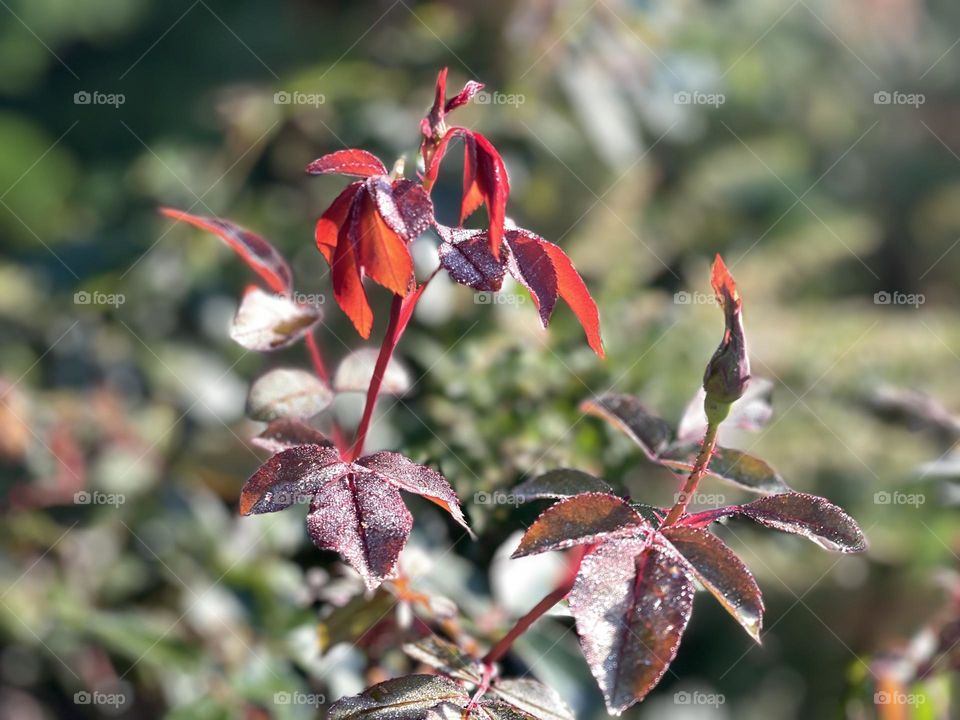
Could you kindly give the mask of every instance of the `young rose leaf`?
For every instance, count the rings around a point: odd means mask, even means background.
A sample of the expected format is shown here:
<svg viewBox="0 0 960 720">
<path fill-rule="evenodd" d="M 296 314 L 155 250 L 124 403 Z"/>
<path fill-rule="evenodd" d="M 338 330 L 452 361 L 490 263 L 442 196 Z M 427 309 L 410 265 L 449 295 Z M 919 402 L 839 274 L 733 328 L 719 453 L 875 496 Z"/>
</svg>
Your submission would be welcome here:
<svg viewBox="0 0 960 720">
<path fill-rule="evenodd" d="M 341 699 L 330 707 L 327 720 L 423 720 L 431 710 L 447 702 L 462 709 L 470 700 L 469 696 L 455 681 L 436 675 L 411 675 L 376 684 L 358 695 Z"/>
<path fill-rule="evenodd" d="M 584 493 L 611 493 L 612 489 L 606 482 L 587 473 L 574 469 L 562 468 L 552 470 L 524 482 L 514 488 L 510 493 L 515 497 L 525 501 L 544 499 L 557 499 L 569 497 Z"/>
<path fill-rule="evenodd" d="M 395 180 L 391 183 L 385 178 L 370 179 L 368 184 L 377 206 L 378 211 L 388 226 L 405 242 L 409 242 L 417 238 L 434 223 L 434 210 L 431 198 L 421 185 L 410 180 L 402 178 Z"/>
<path fill-rule="evenodd" d="M 272 351 L 284 348 L 304 337 L 321 318 L 319 309 L 296 303 L 286 297 L 268 294 L 258 287 L 252 285 L 246 292 L 230 329 L 230 338 L 247 349 L 257 351 Z"/>
<path fill-rule="evenodd" d="M 288 419 L 280 419 L 272 422 L 257 436 L 251 439 L 252 444 L 273 453 L 278 453 L 291 448 L 303 445 L 331 445 L 320 431 L 300 421 Z"/>
<path fill-rule="evenodd" d="M 725 421 L 724 427 L 730 426 L 752 431 L 760 430 L 768 423 L 773 413 L 772 401 L 773 383 L 767 378 L 751 378 L 742 397 L 731 405 L 729 414 Z M 703 438 L 707 428 L 707 419 L 704 409 L 705 391 L 701 386 L 686 408 L 677 430 L 677 443 L 699 442 Z"/>
<path fill-rule="evenodd" d="M 354 326 L 360 336 L 365 340 L 369 337 L 373 323 L 373 314 L 363 286 L 362 277 L 351 230 L 351 222 L 340 227 L 338 242 L 333 253 L 333 259 L 330 263 L 332 272 L 332 281 L 335 300 Z M 347 218 L 354 217 L 355 213 L 351 212 Z"/>
<path fill-rule="evenodd" d="M 704 530 L 687 527 L 677 526 L 663 529 L 662 533 L 688 564 L 688 568 L 696 578 L 744 628 L 751 637 L 759 643 L 764 607 L 760 589 L 751 573 L 738 557 L 716 536 Z"/>
<path fill-rule="evenodd" d="M 375 348 L 362 348 L 350 353 L 340 363 L 333 378 L 333 389 L 338 392 L 366 392 L 372 379 L 378 354 Z M 380 394 L 401 396 L 405 394 L 411 389 L 412 381 L 409 371 L 396 357 L 392 357 L 387 365 L 380 390 Z"/>
<path fill-rule="evenodd" d="M 354 201 L 357 194 L 363 186 L 363 182 L 353 182 L 338 195 L 316 223 L 315 230 L 315 239 L 318 249 L 329 265 L 333 266 L 336 251 L 341 240 L 341 234 L 347 232 Z"/>
<path fill-rule="evenodd" d="M 451 228 L 437 224 L 436 228 L 443 241 L 439 247 L 440 264 L 455 282 L 480 291 L 495 292 L 500 290 L 506 270 L 505 263 L 494 257 L 490 251 L 487 231 L 481 230 L 469 230 L 458 228 Z"/>
<path fill-rule="evenodd" d="M 538 310 L 541 322 L 544 327 L 548 326 L 558 295 L 557 275 L 550 257 L 544 249 L 538 236 L 523 230 L 509 230 L 506 235 L 506 241 L 510 250 L 507 267 L 515 279 L 528 289 Z"/>
<path fill-rule="evenodd" d="M 351 465 L 341 461 L 339 453 L 330 443 L 303 445 L 282 451 L 272 457 L 249 478 L 242 489 L 240 499 L 240 514 L 247 515 L 279 511 L 314 494 L 326 483 L 352 471 Z"/>
<path fill-rule="evenodd" d="M 624 432 L 639 445 L 649 459 L 657 461 L 659 455 L 669 444 L 672 438 L 672 431 L 666 421 L 649 413 L 636 396 L 620 394 L 608 394 L 585 401 L 580 407 L 583 411 L 600 417 Z"/>
<path fill-rule="evenodd" d="M 605 542 L 585 555 L 569 598 L 582 650 L 604 696 L 609 713 L 618 715 L 645 696 L 659 681 L 674 658 L 691 613 L 695 586 L 681 559 L 666 544 L 631 538 Z"/>
<path fill-rule="evenodd" d="M 721 342 L 708 364 L 704 376 L 703 385 L 708 401 L 728 406 L 742 396 L 750 379 L 750 368 L 743 325 L 742 304 L 735 282 L 718 253 L 713 264 L 711 282 L 725 318 L 725 332 Z"/>
<path fill-rule="evenodd" d="M 641 535 L 652 529 L 645 519 L 624 500 L 613 495 L 598 493 L 584 493 L 560 501 L 546 509 L 529 528 L 522 538 L 519 546 L 511 557 L 516 558 L 571 547 L 575 545 L 595 543 L 610 536 L 626 534 Z"/>
<path fill-rule="evenodd" d="M 531 716 L 537 720 L 575 720 L 574 714 L 555 690 L 535 680 L 529 679 L 506 679 L 496 681 L 490 689 L 490 693 Z"/>
<path fill-rule="evenodd" d="M 292 275 L 288 263 L 267 240 L 231 222 L 217 218 L 197 216 L 171 208 L 161 208 L 159 212 L 172 219 L 188 223 L 198 228 L 214 233 L 232 248 L 267 284 L 275 292 L 288 295 L 293 291 Z"/>
<path fill-rule="evenodd" d="M 557 281 L 559 296 L 568 304 L 583 328 L 590 346 L 599 358 L 604 358 L 605 354 L 601 337 L 599 311 L 583 280 L 566 254 L 557 246 L 542 239 L 541 245 L 552 262 Z"/>
<path fill-rule="evenodd" d="M 333 402 L 334 396 L 331 390 L 313 374 L 300 369 L 278 368 L 269 371 L 257 379 L 251 386 L 247 400 L 247 413 L 251 418 L 268 422 L 282 418 L 293 419 L 306 419 L 318 414 Z"/>
<path fill-rule="evenodd" d="M 476 684 L 480 682 L 484 673 L 482 664 L 456 645 L 436 635 L 431 635 L 416 642 L 403 645 L 403 651 L 412 658 L 430 666 L 453 678 Z"/>
<path fill-rule="evenodd" d="M 762 525 L 785 532 L 804 536 L 825 549 L 845 553 L 863 552 L 866 548 L 866 540 L 857 523 L 840 508 L 822 497 L 804 493 L 791 492 L 763 498 L 744 505 L 728 508 L 728 514 L 745 516 Z"/>
<path fill-rule="evenodd" d="M 307 519 L 308 534 L 320 549 L 337 551 L 360 574 L 369 590 L 375 589 L 392 573 L 412 528 L 413 518 L 405 506 L 397 489 L 377 476 L 354 466 L 352 472 L 324 484 L 314 496 Z"/>
<path fill-rule="evenodd" d="M 383 451 L 360 458 L 356 463 L 368 469 L 379 477 L 399 488 L 422 496 L 447 510 L 454 520 L 469 531 L 468 525 L 460 507 L 458 496 L 445 478 L 437 472 L 425 466 L 413 462 L 399 453 Z"/>
<path fill-rule="evenodd" d="M 413 262 L 405 240 L 398 235 L 386 222 L 378 207 L 374 198 L 377 193 L 390 194 L 389 182 L 384 178 L 372 178 L 366 181 L 366 186 L 355 201 L 360 204 L 356 219 L 352 227 L 351 239 L 357 251 L 361 267 L 371 279 L 395 293 L 402 296 L 407 294 L 413 271 Z M 386 185 L 385 189 L 378 185 Z"/>
<path fill-rule="evenodd" d="M 310 163 L 305 170 L 310 174 L 337 174 L 355 176 L 363 178 L 388 174 L 388 170 L 378 158 L 369 152 L 358 149 L 345 149 L 325 155 Z"/>
<path fill-rule="evenodd" d="M 770 495 L 791 492 L 791 489 L 774 469 L 763 460 L 738 450 L 717 447 L 711 458 L 707 470 L 708 474 L 743 489 L 760 494 Z M 656 462 L 683 473 L 692 472 L 695 457 L 699 450 L 698 445 L 687 445 L 670 447 Z"/>
</svg>

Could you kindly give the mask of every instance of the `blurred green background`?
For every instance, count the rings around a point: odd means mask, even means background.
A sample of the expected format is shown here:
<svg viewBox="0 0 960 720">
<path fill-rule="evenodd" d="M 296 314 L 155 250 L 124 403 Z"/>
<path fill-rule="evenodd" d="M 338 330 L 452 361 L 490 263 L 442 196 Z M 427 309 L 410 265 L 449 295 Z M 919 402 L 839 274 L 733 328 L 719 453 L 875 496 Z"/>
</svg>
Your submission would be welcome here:
<svg viewBox="0 0 960 720">
<path fill-rule="evenodd" d="M 439 278 L 398 351 L 416 382 L 406 398 L 383 402 L 370 441 L 440 465 L 454 484 L 481 539 L 472 544 L 428 504 L 410 501 L 418 522 L 404 559 L 417 588 L 451 597 L 480 639 L 493 639 L 553 586 L 557 560 L 506 563 L 504 546 L 541 508 L 475 503 L 475 493 L 509 488 L 532 473 L 565 465 L 593 471 L 645 502 L 669 503 L 676 481 L 644 461 L 630 443 L 577 410 L 582 399 L 607 390 L 636 393 L 667 418 L 678 419 L 722 333 L 719 312 L 706 300 L 711 256 L 722 251 L 741 288 L 755 374 L 775 381 L 775 418 L 767 430 L 732 440 L 771 462 L 797 490 L 820 493 L 846 508 L 863 525 L 872 547 L 865 556 L 832 556 L 801 540 L 736 526 L 722 533 L 756 573 L 768 604 L 764 644 L 757 648 L 715 602 L 701 596 L 673 670 L 630 718 L 871 718 L 878 658 L 896 656 L 944 607 L 958 558 L 954 444 L 958 436 L 960 217 L 960 6 L 946 0 L 826 0 L 433 2 L 159 2 L 148 0 L 0 1 L 0 474 L 0 716 L 18 720 L 104 716 L 202 718 L 322 716 L 326 703 L 409 666 L 396 648 L 410 633 L 383 592 L 370 610 L 357 610 L 356 581 L 333 556 L 313 550 L 303 527 L 304 508 L 246 519 L 236 515 L 238 490 L 264 457 L 245 442 L 259 427 L 242 417 L 246 387 L 268 366 L 307 363 L 301 347 L 268 357 L 245 352 L 228 339 L 227 326 L 251 273 L 216 239 L 158 217 L 159 204 L 228 217 L 270 238 L 291 260 L 301 293 L 329 293 L 327 269 L 312 243 L 312 225 L 344 180 L 304 176 L 306 162 L 343 146 L 368 148 L 390 164 L 402 154 L 412 175 L 420 118 L 431 102 L 436 71 L 449 65 L 451 90 L 474 78 L 500 94 L 459 111 L 457 121 L 481 131 L 499 146 L 511 175 L 510 217 L 568 250 L 600 304 L 609 359 L 597 362 L 566 307 L 541 331 L 531 304 L 477 305 L 471 292 Z M 566 618 L 545 618 L 519 645 L 509 671 L 551 682 L 585 719 L 606 716 Z M 320 340 L 331 363 L 362 344 L 336 306 L 328 302 Z M 951 718 L 949 676 L 907 689 L 923 698 L 915 717 Z M 440 220 L 454 221 L 460 186 L 452 169 L 433 193 Z M 674 701 L 681 690 L 723 694 L 723 704 L 689 706 Z M 324 628 L 344 643 L 318 648 L 317 622 L 347 602 Z M 360 399 L 344 397 L 337 412 L 355 423 Z M 379 335 L 385 320 L 385 292 L 373 288 Z M 435 243 L 428 237 L 416 247 L 426 264 Z M 708 484 L 703 490 L 741 500 L 731 489 Z"/>
</svg>

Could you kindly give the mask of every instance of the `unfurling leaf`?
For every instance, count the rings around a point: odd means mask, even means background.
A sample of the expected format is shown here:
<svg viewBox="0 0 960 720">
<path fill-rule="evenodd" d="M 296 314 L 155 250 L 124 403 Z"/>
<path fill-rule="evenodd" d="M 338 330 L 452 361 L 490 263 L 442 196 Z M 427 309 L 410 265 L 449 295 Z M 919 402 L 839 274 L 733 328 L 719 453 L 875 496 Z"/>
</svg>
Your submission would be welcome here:
<svg viewBox="0 0 960 720">
<path fill-rule="evenodd" d="M 524 679 L 504 679 L 496 681 L 490 689 L 490 694 L 503 700 L 516 708 L 538 720 L 575 720 L 574 714 L 555 690 L 535 680 L 523 678 Z"/>
<path fill-rule="evenodd" d="M 711 457 L 707 470 L 708 474 L 743 489 L 756 493 L 770 495 L 791 492 L 791 489 L 777 472 L 763 460 L 738 450 L 717 447 Z M 695 457 L 699 450 L 698 445 L 672 446 L 660 457 L 656 459 L 659 463 L 685 474 L 693 470 Z"/>
<path fill-rule="evenodd" d="M 731 405 L 729 414 L 725 422 L 725 427 L 733 427 L 753 431 L 761 430 L 769 421 L 773 414 L 772 399 L 774 384 L 766 378 L 753 377 L 750 381 L 743 396 Z M 701 386 L 686 408 L 677 430 L 677 443 L 687 443 L 698 442 L 703 438 L 707 428 L 707 418 L 704 410 L 705 390 Z"/>
<path fill-rule="evenodd" d="M 436 635 L 431 635 L 414 643 L 405 644 L 402 649 L 409 656 L 440 671 L 453 678 L 477 684 L 482 679 L 483 673 L 482 664 L 456 645 Z"/>
<path fill-rule="evenodd" d="M 296 303 L 284 296 L 272 295 L 255 286 L 251 286 L 246 292 L 230 329 L 230 338 L 247 349 L 257 351 L 272 351 L 284 348 L 304 337 L 321 318 L 319 309 L 306 305 Z"/>
<path fill-rule="evenodd" d="M 731 515 L 740 515 L 751 519 L 761 525 L 789 533 L 801 535 L 828 550 L 846 553 L 863 552 L 867 546 L 866 540 L 856 521 L 841 509 L 824 498 L 809 494 L 792 492 L 759 499 L 744 505 L 729 508 Z"/>
<path fill-rule="evenodd" d="M 743 326 L 742 311 L 742 302 L 735 283 L 721 257 L 717 255 L 713 265 L 711 282 L 725 317 L 725 331 L 721 343 L 708 363 L 704 377 L 703 386 L 706 393 L 706 403 L 728 407 L 743 395 L 750 378 L 750 369 Z"/>
<path fill-rule="evenodd" d="M 673 549 L 662 543 L 630 538 L 606 542 L 586 554 L 569 597 L 570 605 L 585 658 L 603 693 L 609 713 L 618 715 L 645 696 L 659 681 L 673 660 L 692 611 L 694 584 L 682 561 Z"/>
<path fill-rule="evenodd" d="M 639 445 L 650 460 L 658 461 L 658 457 L 668 446 L 672 438 L 672 431 L 666 421 L 650 413 L 635 396 L 620 394 L 608 394 L 584 402 L 581 407 L 584 411 L 602 418 L 624 432 Z"/>
<path fill-rule="evenodd" d="M 214 233 L 230 246 L 275 292 L 288 295 L 292 292 L 292 274 L 286 261 L 274 247 L 265 239 L 231 222 L 218 218 L 197 216 L 171 208 L 161 208 L 160 212 L 169 218 L 187 223 L 204 230 Z"/>
<path fill-rule="evenodd" d="M 279 511 L 316 493 L 326 483 L 352 471 L 350 464 L 341 461 L 339 453 L 331 443 L 298 446 L 280 452 L 272 457 L 245 483 L 240 495 L 240 514 L 245 515 Z"/>
<path fill-rule="evenodd" d="M 624 500 L 613 495 L 598 493 L 584 493 L 558 502 L 545 510 L 525 533 L 512 557 L 517 558 L 548 551 L 562 549 L 581 544 L 592 544 L 612 536 L 626 534 L 641 535 L 652 529 L 645 519 Z"/>
<path fill-rule="evenodd" d="M 456 682 L 437 675 L 410 675 L 380 683 L 369 688 L 359 695 L 341 699 L 331 706 L 327 716 L 328 720 L 425 720 L 430 710 L 447 702 L 459 708 L 465 707 L 471 698 Z"/>
<path fill-rule="evenodd" d="M 278 368 L 269 371 L 256 380 L 251 386 L 247 401 L 247 413 L 251 418 L 268 422 L 282 418 L 293 419 L 306 419 L 318 414 L 333 402 L 334 396 L 331 390 L 316 376 L 306 371 L 298 369 Z"/>
<path fill-rule="evenodd" d="M 744 628 L 750 636 L 759 643 L 764 609 L 761 591 L 751 573 L 737 556 L 718 538 L 705 530 L 680 526 L 663 529 L 663 534 L 689 564 L 689 569 L 700 582 Z"/>
<path fill-rule="evenodd" d="M 562 468 L 550 471 L 524 482 L 512 489 L 511 494 L 518 499 L 525 501 L 541 499 L 556 499 L 570 497 L 583 493 L 611 493 L 612 489 L 606 482 L 587 473 L 574 469 Z"/>
<path fill-rule="evenodd" d="M 273 453 L 278 453 L 291 448 L 303 445 L 326 445 L 330 444 L 320 431 L 300 421 L 287 419 L 280 419 L 272 422 L 257 436 L 251 439 L 251 443 Z"/>
<path fill-rule="evenodd" d="M 310 174 L 333 174 L 350 175 L 363 178 L 380 175 L 385 175 L 389 172 L 382 162 L 375 156 L 367 151 L 359 149 L 345 149 L 325 155 L 309 164 L 306 171 Z"/>
<path fill-rule="evenodd" d="M 338 392 L 366 392 L 371 382 L 378 354 L 378 351 L 372 348 L 362 348 L 348 354 L 339 364 L 333 379 L 333 388 Z M 380 389 L 380 394 L 401 396 L 410 390 L 412 383 L 409 371 L 396 357 L 391 357 L 385 371 Z"/>
</svg>

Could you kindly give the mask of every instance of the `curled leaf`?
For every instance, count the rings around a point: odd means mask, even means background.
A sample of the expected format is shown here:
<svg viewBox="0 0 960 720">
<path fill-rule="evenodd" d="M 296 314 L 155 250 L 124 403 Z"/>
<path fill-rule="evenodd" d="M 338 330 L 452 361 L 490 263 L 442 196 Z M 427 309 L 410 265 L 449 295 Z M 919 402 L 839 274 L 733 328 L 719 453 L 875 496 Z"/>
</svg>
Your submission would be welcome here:
<svg viewBox="0 0 960 720">
<path fill-rule="evenodd" d="M 303 419 L 312 417 L 328 407 L 333 401 L 333 393 L 323 382 L 314 375 L 304 370 L 287 368 L 276 368 L 265 373 L 252 384 L 247 399 L 247 413 L 251 418 L 268 422 L 282 418 L 293 419 Z"/>
<path fill-rule="evenodd" d="M 584 493 L 611 493 L 612 489 L 606 482 L 587 473 L 574 469 L 562 468 L 549 471 L 524 482 L 514 488 L 511 492 L 513 496 L 526 501 L 541 499 L 556 499 L 569 497 Z"/>
<path fill-rule="evenodd" d="M 257 351 L 272 351 L 285 348 L 305 336 L 321 317 L 319 309 L 306 305 L 296 303 L 284 296 L 268 294 L 258 287 L 252 285 L 246 292 L 230 329 L 230 338 L 247 349 Z"/>
<path fill-rule="evenodd" d="M 649 459 L 657 461 L 659 456 L 668 446 L 672 438 L 672 431 L 666 421 L 650 413 L 636 396 L 621 394 L 608 394 L 585 401 L 580 407 L 583 411 L 602 418 L 624 432 L 639 445 Z"/>
</svg>

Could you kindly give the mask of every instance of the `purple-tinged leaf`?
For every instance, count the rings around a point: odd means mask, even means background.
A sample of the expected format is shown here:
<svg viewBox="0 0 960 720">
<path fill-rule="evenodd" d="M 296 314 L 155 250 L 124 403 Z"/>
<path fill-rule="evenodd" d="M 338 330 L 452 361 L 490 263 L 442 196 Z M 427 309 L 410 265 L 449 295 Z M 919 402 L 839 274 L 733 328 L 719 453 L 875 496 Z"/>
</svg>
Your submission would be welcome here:
<svg viewBox="0 0 960 720">
<path fill-rule="evenodd" d="M 354 472 L 325 484 L 314 497 L 307 520 L 308 533 L 319 548 L 338 552 L 362 577 L 369 590 L 374 590 L 392 573 L 412 527 L 413 518 L 405 506 L 397 489 L 372 473 L 360 472 L 361 468 L 354 467 Z"/>
<path fill-rule="evenodd" d="M 318 414 L 333 402 L 334 396 L 331 390 L 315 375 L 300 369 L 278 368 L 267 372 L 255 381 L 249 391 L 247 402 L 247 413 L 251 418 L 268 422 L 282 418 L 291 419 L 306 419 Z"/>
<path fill-rule="evenodd" d="M 424 720 L 432 709 L 447 703 L 464 708 L 471 698 L 456 682 L 438 675 L 409 675 L 374 685 L 358 695 L 341 699 L 330 707 L 326 720 Z"/>
<path fill-rule="evenodd" d="M 361 177 L 368 177 L 385 175 L 389 172 L 380 159 L 365 150 L 357 149 L 345 149 L 325 155 L 310 163 L 306 169 L 307 173 L 316 175 L 321 174 L 337 174 Z"/>
<path fill-rule="evenodd" d="M 660 680 L 675 656 L 692 611 L 694 585 L 683 561 L 669 545 L 630 538 L 605 542 L 585 555 L 569 598 L 571 611 L 574 616 L 582 650 L 589 666 L 601 689 L 609 712 L 618 715 L 645 696 Z"/>
<path fill-rule="evenodd" d="M 546 472 L 513 488 L 510 494 L 524 501 L 543 499 L 557 499 L 569 497 L 584 493 L 612 493 L 612 488 L 606 482 L 587 473 L 578 470 L 566 468 L 561 468 Z"/>
<path fill-rule="evenodd" d="M 469 716 L 470 719 L 476 718 L 478 720 L 537 720 L 535 716 L 531 715 L 508 703 L 497 700 L 483 700 L 472 710 Z"/>
<path fill-rule="evenodd" d="M 496 681 L 490 689 L 490 693 L 531 716 L 537 720 L 575 720 L 574 714 L 555 690 L 538 681 L 531 679 L 506 679 Z"/>
<path fill-rule="evenodd" d="M 378 354 L 375 348 L 362 348 L 352 352 L 343 359 L 338 366 L 333 381 L 333 388 L 338 392 L 366 392 L 372 379 Z M 406 394 L 411 389 L 412 381 L 409 371 L 396 357 L 391 357 L 385 371 L 379 393 L 398 396 Z"/>
<path fill-rule="evenodd" d="M 367 468 L 384 480 L 403 490 L 420 495 L 446 509 L 457 522 L 469 531 L 469 527 L 461 510 L 458 497 L 448 481 L 439 473 L 425 466 L 413 462 L 399 453 L 383 451 L 360 458 L 356 463 Z"/>
<path fill-rule="evenodd" d="M 269 459 L 245 483 L 240 495 L 240 514 L 245 515 L 279 511 L 316 493 L 325 484 L 352 471 L 351 466 L 341 460 L 339 453 L 331 444 L 313 444 L 296 447 L 280 452 Z"/>
<path fill-rule="evenodd" d="M 448 113 L 457 108 L 467 103 L 478 93 L 483 89 L 484 84 L 476 81 L 470 80 L 464 86 L 458 94 L 448 100 L 444 107 L 444 113 Z"/>
<path fill-rule="evenodd" d="M 697 579 L 743 627 L 752 638 L 759 643 L 764 609 L 761 591 L 749 570 L 724 542 L 705 530 L 678 526 L 664 529 L 663 534 L 689 565 L 689 569 Z"/>
<path fill-rule="evenodd" d="M 278 453 L 291 448 L 304 445 L 331 445 L 324 435 L 318 430 L 300 421 L 287 419 L 280 419 L 272 422 L 257 436 L 251 439 L 252 444 L 273 453 Z"/>
<path fill-rule="evenodd" d="M 615 535 L 625 535 L 638 536 L 647 533 L 652 529 L 645 519 L 624 500 L 613 495 L 598 493 L 584 493 L 558 502 L 546 509 L 528 529 L 521 540 L 520 545 L 511 557 L 516 558 L 571 547 L 575 545 L 595 543 Z"/>
<path fill-rule="evenodd" d="M 402 239 L 408 242 L 414 240 L 434 223 L 434 212 L 432 200 L 421 184 L 402 178 L 391 182 L 384 178 L 374 178 L 367 182 L 379 212 L 388 226 Z"/>
<path fill-rule="evenodd" d="M 650 413 L 636 396 L 621 394 L 608 394 L 585 401 L 580 407 L 584 411 L 602 418 L 624 432 L 639 445 L 649 459 L 657 461 L 658 455 L 666 449 L 672 438 L 672 431 L 666 421 Z"/>
<path fill-rule="evenodd" d="M 432 667 L 453 678 L 476 684 L 480 682 L 484 673 L 482 664 L 456 645 L 436 635 L 431 635 L 413 643 L 406 643 L 402 649 L 407 655 L 416 660 Z"/>
<path fill-rule="evenodd" d="M 791 489 L 774 469 L 763 460 L 738 450 L 717 447 L 712 456 L 707 469 L 708 474 L 735 486 L 758 494 L 773 495 L 790 492 Z M 698 445 L 672 446 L 656 461 L 685 475 L 693 470 L 695 456 L 699 450 Z"/>
<path fill-rule="evenodd" d="M 867 546 L 866 540 L 856 521 L 838 507 L 822 497 L 804 493 L 792 492 L 763 498 L 744 505 L 729 508 L 729 514 L 747 517 L 761 525 L 785 532 L 804 536 L 827 550 L 845 553 L 863 552 Z"/>
<path fill-rule="evenodd" d="M 733 427 L 753 431 L 761 430 L 769 421 L 773 414 L 772 399 L 774 384 L 766 378 L 753 377 L 750 381 L 743 396 L 732 405 L 723 427 Z M 688 405 L 680 422 L 677 433 L 677 443 L 701 442 L 707 428 L 707 420 L 704 408 L 706 393 L 702 385 Z"/>
<path fill-rule="evenodd" d="M 296 303 L 284 296 L 269 294 L 258 287 L 252 285 L 246 292 L 230 329 L 230 337 L 244 348 L 256 351 L 273 351 L 285 348 L 305 336 L 321 317 L 320 309 Z"/>
<path fill-rule="evenodd" d="M 500 290 L 506 270 L 506 266 L 502 259 L 498 260 L 491 254 L 487 230 L 469 230 L 450 228 L 438 224 L 436 228 L 443 241 L 439 247 L 440 264 L 455 282 L 480 291 L 495 292 Z"/>
<path fill-rule="evenodd" d="M 506 266 L 515 279 L 528 289 L 538 310 L 542 325 L 547 328 L 559 294 L 558 280 L 552 259 L 541 244 L 542 239 L 526 230 L 515 229 L 505 232 L 505 241 L 510 250 Z"/>
</svg>

